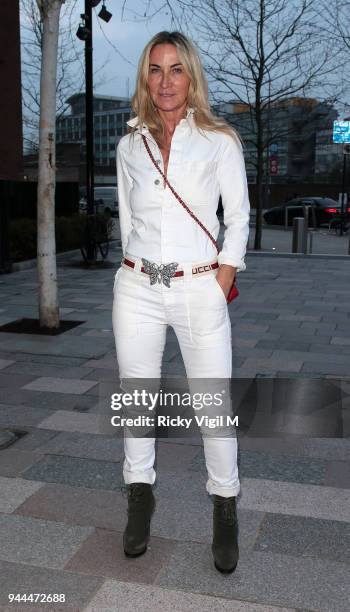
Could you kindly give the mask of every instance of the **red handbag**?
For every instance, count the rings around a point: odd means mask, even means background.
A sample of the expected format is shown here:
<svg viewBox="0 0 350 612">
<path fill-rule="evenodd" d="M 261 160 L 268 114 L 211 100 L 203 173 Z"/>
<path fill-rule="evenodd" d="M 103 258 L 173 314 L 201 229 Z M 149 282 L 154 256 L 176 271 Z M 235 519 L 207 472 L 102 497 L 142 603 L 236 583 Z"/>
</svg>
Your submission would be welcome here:
<svg viewBox="0 0 350 612">
<path fill-rule="evenodd" d="M 219 254 L 220 250 L 216 241 L 212 235 L 202 223 L 183 201 L 170 184 L 167 179 L 167 178 L 159 167 L 153 156 L 146 139 L 144 135 L 141 134 L 144 144 L 151 159 L 153 163 L 162 176 L 164 180 L 176 198 L 185 209 L 190 215 L 199 225 L 208 236 L 215 246 Z M 239 295 L 239 292 L 234 280 L 227 297 L 226 300 L 228 304 Z"/>
</svg>

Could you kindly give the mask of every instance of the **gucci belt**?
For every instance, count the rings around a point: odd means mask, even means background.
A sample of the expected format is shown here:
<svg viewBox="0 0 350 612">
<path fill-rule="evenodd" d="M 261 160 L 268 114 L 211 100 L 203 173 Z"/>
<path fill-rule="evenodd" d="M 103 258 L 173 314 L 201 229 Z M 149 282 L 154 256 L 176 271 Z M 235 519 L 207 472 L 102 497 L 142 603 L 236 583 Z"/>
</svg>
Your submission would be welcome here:
<svg viewBox="0 0 350 612">
<path fill-rule="evenodd" d="M 180 277 L 184 275 L 184 270 L 176 270 L 180 263 L 174 262 L 166 264 L 158 264 L 141 257 L 143 265 L 140 270 L 141 272 L 150 275 L 150 284 L 152 285 L 157 282 L 162 283 L 168 287 L 170 287 L 170 279 L 174 277 Z M 217 261 L 210 264 L 204 264 L 192 267 L 192 273 L 193 275 L 211 271 L 220 267 Z M 135 262 L 123 257 L 122 263 L 134 269 L 135 267 Z"/>
</svg>

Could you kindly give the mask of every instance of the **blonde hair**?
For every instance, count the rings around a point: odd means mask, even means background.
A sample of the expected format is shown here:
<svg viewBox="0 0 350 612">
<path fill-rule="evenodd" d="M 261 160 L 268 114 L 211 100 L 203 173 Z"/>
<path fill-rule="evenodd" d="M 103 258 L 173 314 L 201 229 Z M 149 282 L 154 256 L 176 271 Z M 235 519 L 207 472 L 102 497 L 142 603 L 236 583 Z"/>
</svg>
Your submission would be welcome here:
<svg viewBox="0 0 350 612">
<path fill-rule="evenodd" d="M 208 83 L 198 53 L 192 42 L 183 34 L 177 31 L 172 32 L 166 31 L 161 31 L 154 36 L 145 47 L 141 55 L 138 66 L 135 92 L 131 99 L 131 106 L 134 116 L 138 116 L 140 125 L 146 123 L 151 133 L 162 141 L 165 136 L 165 126 L 151 99 L 148 83 L 150 53 L 155 45 L 162 44 L 172 44 L 176 47 L 179 58 L 190 81 L 187 104 L 194 109 L 193 118 L 198 129 L 225 133 L 242 142 L 238 132 L 227 122 L 223 118 L 217 117 L 211 111 L 208 99 Z M 134 133 L 138 127 L 129 127 L 128 133 Z"/>
</svg>

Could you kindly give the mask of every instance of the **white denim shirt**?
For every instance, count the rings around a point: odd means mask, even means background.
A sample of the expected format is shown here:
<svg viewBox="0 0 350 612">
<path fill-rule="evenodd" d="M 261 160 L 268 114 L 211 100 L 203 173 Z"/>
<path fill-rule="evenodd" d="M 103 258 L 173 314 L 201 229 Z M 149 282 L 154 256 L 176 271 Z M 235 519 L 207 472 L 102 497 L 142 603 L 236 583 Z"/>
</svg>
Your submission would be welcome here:
<svg viewBox="0 0 350 612">
<path fill-rule="evenodd" d="M 121 236 L 123 255 L 129 254 L 138 257 L 143 257 L 157 263 L 209 262 L 217 257 L 219 264 L 228 264 L 237 268 L 237 272 L 247 269 L 244 260 L 249 232 L 249 216 L 250 208 L 244 158 L 241 143 L 223 132 L 199 131 L 193 117 L 193 109 L 189 107 L 186 116 L 177 124 L 172 138 L 167 173 L 168 181 L 183 200 L 216 239 L 221 227 L 216 213 L 220 193 L 222 198 L 225 230 L 223 246 L 218 256 L 215 246 L 198 224 L 183 207 L 164 183 L 163 178 L 152 162 L 141 137 L 141 132 L 146 137 L 151 151 L 164 174 L 163 159 L 159 148 L 145 123 L 137 128 L 133 148 L 131 134 L 123 135 L 117 146 L 117 177 Z M 130 126 L 136 126 L 139 120 L 135 117 L 126 123 Z"/>
</svg>

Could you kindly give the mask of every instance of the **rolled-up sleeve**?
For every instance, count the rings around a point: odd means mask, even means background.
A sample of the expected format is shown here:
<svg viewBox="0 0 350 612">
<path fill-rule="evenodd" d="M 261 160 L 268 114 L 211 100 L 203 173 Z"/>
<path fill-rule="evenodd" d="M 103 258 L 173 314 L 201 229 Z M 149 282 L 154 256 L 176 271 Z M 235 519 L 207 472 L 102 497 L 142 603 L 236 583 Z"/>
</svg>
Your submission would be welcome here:
<svg viewBox="0 0 350 612">
<path fill-rule="evenodd" d="M 119 142 L 116 149 L 117 171 L 118 204 L 122 247 L 123 255 L 125 255 L 129 235 L 132 229 L 132 217 L 130 203 L 130 193 L 132 186 L 132 180 L 127 170 L 121 147 Z"/>
<path fill-rule="evenodd" d="M 217 176 L 219 184 L 224 214 L 224 223 L 225 227 L 223 247 L 218 256 L 218 264 L 227 264 L 235 267 L 237 272 L 246 270 L 246 265 L 244 259 L 246 252 L 249 234 L 249 229 L 250 207 L 247 180 L 242 146 L 238 138 L 234 139 L 228 135 L 223 146 L 223 151 L 217 166 Z"/>
</svg>

